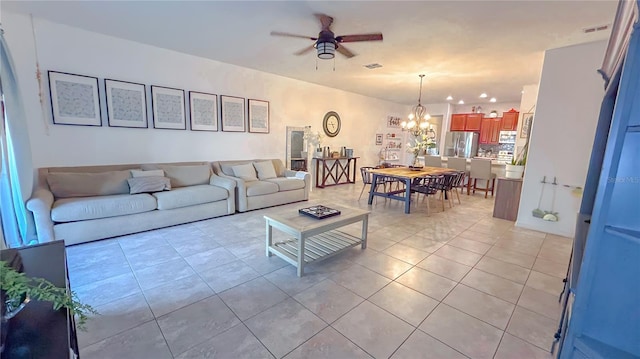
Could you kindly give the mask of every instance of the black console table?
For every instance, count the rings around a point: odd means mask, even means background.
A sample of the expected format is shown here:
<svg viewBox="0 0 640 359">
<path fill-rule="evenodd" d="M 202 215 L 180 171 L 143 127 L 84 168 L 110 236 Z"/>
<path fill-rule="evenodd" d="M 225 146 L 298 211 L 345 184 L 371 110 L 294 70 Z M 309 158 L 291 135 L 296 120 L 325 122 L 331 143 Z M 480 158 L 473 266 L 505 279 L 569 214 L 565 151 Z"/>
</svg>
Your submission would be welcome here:
<svg viewBox="0 0 640 359">
<path fill-rule="evenodd" d="M 315 158 L 316 166 L 315 171 L 316 187 L 321 188 L 336 185 L 350 183 L 355 183 L 357 157 L 339 157 L 335 158 Z"/>
<path fill-rule="evenodd" d="M 79 358 L 75 323 L 74 319 L 65 308 L 54 311 L 51 302 L 44 302 L 32 300 L 13 318 L 9 322 L 4 352 L 0 356 L 7 359 L 16 359 L 29 358 L 48 359 Z M 38 277 L 43 278 L 60 287 L 69 289 L 64 241 L 50 242 L 17 249 L 21 256 L 25 274 L 30 277 Z M 9 250 L 0 251 L 0 257 L 5 260 Z"/>
</svg>

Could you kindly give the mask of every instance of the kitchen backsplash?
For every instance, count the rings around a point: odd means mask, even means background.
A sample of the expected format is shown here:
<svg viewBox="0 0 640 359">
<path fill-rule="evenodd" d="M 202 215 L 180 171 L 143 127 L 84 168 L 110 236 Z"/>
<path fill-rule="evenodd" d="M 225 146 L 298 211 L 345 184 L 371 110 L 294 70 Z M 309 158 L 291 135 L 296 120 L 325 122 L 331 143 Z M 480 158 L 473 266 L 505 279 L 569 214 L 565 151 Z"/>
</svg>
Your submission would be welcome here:
<svg viewBox="0 0 640 359">
<path fill-rule="evenodd" d="M 499 151 L 507 151 L 514 152 L 514 144 L 479 144 L 478 155 L 480 157 L 497 157 Z"/>
</svg>

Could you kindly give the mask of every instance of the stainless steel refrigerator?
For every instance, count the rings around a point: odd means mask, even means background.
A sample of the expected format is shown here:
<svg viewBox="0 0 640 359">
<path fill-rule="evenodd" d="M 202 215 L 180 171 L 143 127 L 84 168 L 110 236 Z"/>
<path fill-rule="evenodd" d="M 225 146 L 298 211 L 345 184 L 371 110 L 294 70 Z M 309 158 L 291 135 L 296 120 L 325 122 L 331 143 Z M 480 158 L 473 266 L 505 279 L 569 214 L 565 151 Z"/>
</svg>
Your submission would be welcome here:
<svg viewBox="0 0 640 359">
<path fill-rule="evenodd" d="M 451 157 L 457 157 L 472 158 L 477 156 L 478 146 L 479 134 L 474 132 L 467 132 L 458 131 L 454 132 L 447 132 L 445 140 L 444 156 Z"/>
</svg>

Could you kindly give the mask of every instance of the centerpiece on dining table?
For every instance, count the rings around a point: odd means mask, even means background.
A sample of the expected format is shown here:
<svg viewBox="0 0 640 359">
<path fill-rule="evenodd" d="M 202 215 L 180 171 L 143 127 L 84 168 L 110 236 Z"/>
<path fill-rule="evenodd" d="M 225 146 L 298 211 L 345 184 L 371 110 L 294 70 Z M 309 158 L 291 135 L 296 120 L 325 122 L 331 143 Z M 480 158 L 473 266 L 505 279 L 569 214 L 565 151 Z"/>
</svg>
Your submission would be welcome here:
<svg viewBox="0 0 640 359">
<path fill-rule="evenodd" d="M 418 156 L 426 153 L 427 149 L 435 147 L 435 141 L 425 133 L 422 133 L 414 137 L 414 143 L 409 142 L 407 145 L 407 152 L 413 153 L 413 163 L 408 167 L 412 170 L 416 170 L 417 171 L 423 169 L 423 167 L 420 163 Z"/>
</svg>

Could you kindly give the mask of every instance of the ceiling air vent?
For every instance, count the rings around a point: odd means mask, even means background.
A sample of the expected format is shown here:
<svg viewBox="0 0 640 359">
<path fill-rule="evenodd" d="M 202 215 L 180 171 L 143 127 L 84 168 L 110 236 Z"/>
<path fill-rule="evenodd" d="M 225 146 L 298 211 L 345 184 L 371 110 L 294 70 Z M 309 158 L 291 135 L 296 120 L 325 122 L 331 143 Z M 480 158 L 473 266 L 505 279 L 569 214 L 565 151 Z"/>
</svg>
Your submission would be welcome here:
<svg viewBox="0 0 640 359">
<path fill-rule="evenodd" d="M 583 31 L 585 33 L 592 33 L 609 29 L 610 25 L 611 24 L 606 24 L 604 25 L 596 26 L 588 28 L 584 28 Z"/>
<path fill-rule="evenodd" d="M 377 63 L 374 63 L 370 64 L 364 65 L 365 68 L 372 69 L 381 68 L 382 66 L 382 65 Z"/>
</svg>

